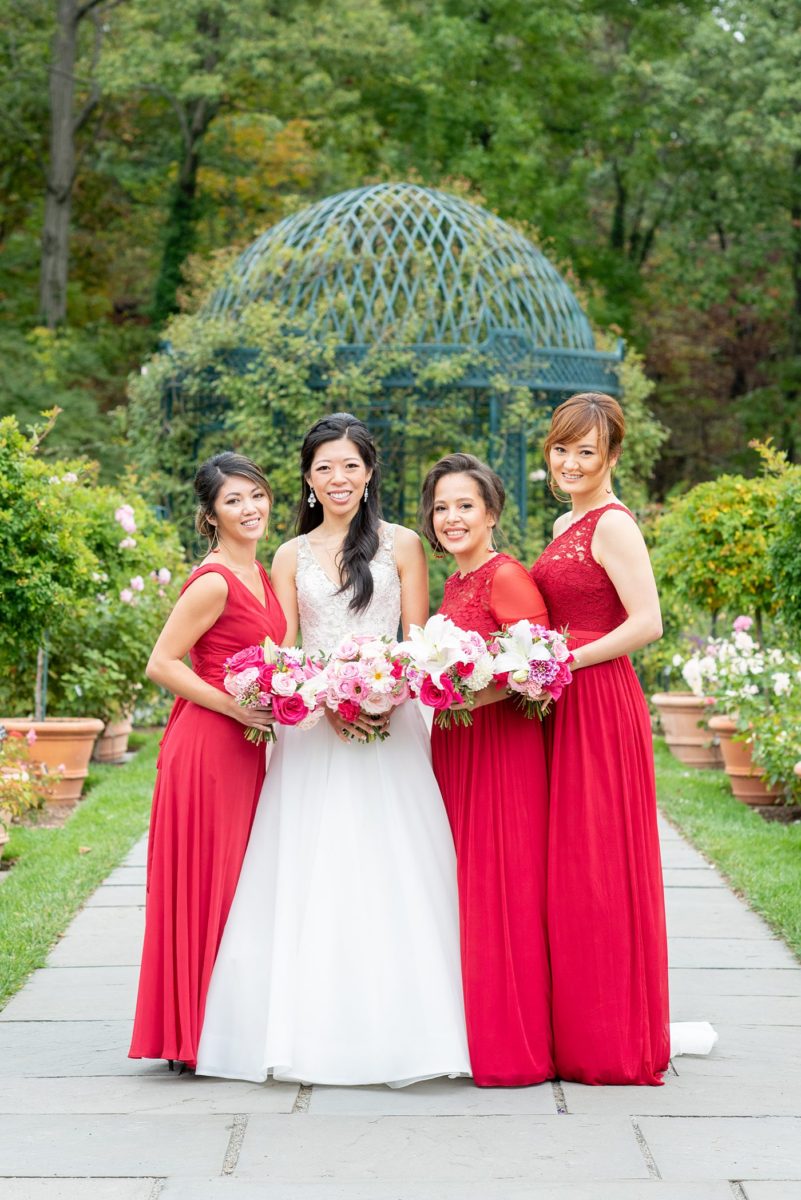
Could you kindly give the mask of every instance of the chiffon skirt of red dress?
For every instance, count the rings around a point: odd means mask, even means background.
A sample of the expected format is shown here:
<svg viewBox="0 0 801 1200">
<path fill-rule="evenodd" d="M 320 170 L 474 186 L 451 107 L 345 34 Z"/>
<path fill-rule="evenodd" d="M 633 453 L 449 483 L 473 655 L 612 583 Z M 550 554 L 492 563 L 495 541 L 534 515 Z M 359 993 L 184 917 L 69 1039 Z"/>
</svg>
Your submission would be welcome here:
<svg viewBox="0 0 801 1200">
<path fill-rule="evenodd" d="M 537 719 L 529 720 L 508 700 L 476 710 L 471 728 L 432 729 L 433 765 L 444 799 L 456 845 L 464 999 L 468 1042 L 474 1081 L 480 1086 L 519 1086 L 539 1083 L 554 1076 L 550 1008 L 550 980 L 545 919 L 548 818 L 547 777 L 542 729 Z"/>
<path fill-rule="evenodd" d="M 646 703 L 630 661 L 624 657 L 578 671 L 549 716 L 551 788 L 548 881 L 548 924 L 552 970 L 555 1067 L 560 1078 L 591 1084 L 660 1084 L 670 1056 L 666 933 L 650 723 Z M 600 635 L 575 633 L 570 643 L 576 648 Z"/>
<path fill-rule="evenodd" d="M 153 802 L 148 853 L 146 927 L 135 1021 L 129 1056 L 180 1060 L 191 1066 L 195 1065 L 209 981 L 230 907 L 235 892 L 265 772 L 265 748 L 246 741 L 242 726 L 225 716 L 183 700 L 177 700 L 162 744 Z"/>
</svg>

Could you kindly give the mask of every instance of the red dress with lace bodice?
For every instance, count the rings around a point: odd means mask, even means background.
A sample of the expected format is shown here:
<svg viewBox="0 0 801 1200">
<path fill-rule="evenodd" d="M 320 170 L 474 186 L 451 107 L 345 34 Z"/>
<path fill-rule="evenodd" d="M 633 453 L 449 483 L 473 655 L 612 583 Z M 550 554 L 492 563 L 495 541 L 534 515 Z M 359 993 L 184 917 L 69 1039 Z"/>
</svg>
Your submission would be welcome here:
<svg viewBox="0 0 801 1200">
<path fill-rule="evenodd" d="M 538 1083 L 554 1075 L 551 1044 L 550 983 L 546 931 L 547 780 L 542 728 L 538 721 L 528 719 L 511 699 L 476 709 L 472 725 L 432 730 L 433 766 L 443 795 L 456 844 L 463 981 L 468 1042 L 474 1079 L 479 1086 L 517 1086 Z M 521 563 L 500 553 L 465 577 L 455 574 L 447 580 L 441 611 L 462 628 L 475 630 L 487 638 L 493 632 L 522 618 L 548 623 L 542 598 Z"/>
<path fill-rule="evenodd" d="M 265 771 L 265 748 L 245 740 L 245 728 L 232 718 L 177 697 L 162 741 L 152 808 L 148 851 L 145 935 L 133 1036 L 129 1056 L 180 1060 L 194 1067 L 210 977 L 240 872 Z M 286 630 L 286 620 L 265 571 L 260 567 L 266 602 L 262 604 L 231 570 L 218 563 L 197 568 L 185 583 L 182 592 L 204 573 L 220 572 L 226 580 L 229 592 L 222 614 L 189 651 L 193 669 L 205 681 L 222 690 L 225 660 L 235 652 L 269 637 L 280 644 Z"/>
<path fill-rule="evenodd" d="M 561 1078 L 591 1084 L 660 1084 L 669 1059 L 667 948 L 650 722 L 646 702 L 629 659 L 625 656 L 578 670 L 548 718 L 550 757 L 550 819 L 548 881 L 548 925 L 553 983 L 553 1023 L 556 1069 Z M 554 628 L 567 627 L 573 649 L 593 641 L 619 626 L 628 616 L 608 576 L 591 554 L 592 537 L 603 512 L 623 506 L 614 503 L 589 512 L 550 544 L 532 568 L 532 576 L 543 593 Z"/>
</svg>

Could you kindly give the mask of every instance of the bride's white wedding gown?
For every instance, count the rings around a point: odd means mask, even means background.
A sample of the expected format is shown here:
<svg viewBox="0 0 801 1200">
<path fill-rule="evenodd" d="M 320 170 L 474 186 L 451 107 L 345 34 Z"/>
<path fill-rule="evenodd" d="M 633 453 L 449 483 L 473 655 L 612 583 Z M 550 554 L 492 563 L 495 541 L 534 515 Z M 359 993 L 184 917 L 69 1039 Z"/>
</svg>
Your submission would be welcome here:
<svg viewBox="0 0 801 1200">
<path fill-rule="evenodd" d="M 197 1074 L 261 1081 L 267 1078 L 322 1084 L 406 1083 L 424 1078 L 470 1073 L 462 997 L 455 856 L 451 832 L 431 766 L 428 733 L 417 704 L 409 702 L 393 712 L 389 739 L 365 745 L 340 741 L 325 718 L 309 731 L 282 728 L 268 768 L 238 886 L 209 988 L 197 1065 Z M 375 591 L 368 609 L 355 614 L 316 560 L 305 536 L 298 539 L 297 586 L 303 647 L 308 650 L 332 650 L 348 632 L 396 635 L 400 617 L 400 584 L 393 554 L 394 527 L 384 527 L 380 548 L 371 566 Z"/>
</svg>

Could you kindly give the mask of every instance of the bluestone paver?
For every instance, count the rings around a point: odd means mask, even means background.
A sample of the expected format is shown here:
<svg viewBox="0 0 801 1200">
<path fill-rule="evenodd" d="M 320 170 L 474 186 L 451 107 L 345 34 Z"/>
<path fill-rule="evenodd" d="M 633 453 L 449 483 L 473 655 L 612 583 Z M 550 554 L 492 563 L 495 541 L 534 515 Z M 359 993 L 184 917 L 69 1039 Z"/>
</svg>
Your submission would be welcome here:
<svg viewBox="0 0 801 1200">
<path fill-rule="evenodd" d="M 675 1020 L 711 1020 L 721 1037 L 709 1058 L 678 1058 L 663 1088 L 592 1088 L 567 1082 L 520 1089 L 477 1089 L 467 1080 L 428 1081 L 406 1089 L 313 1087 L 211 1080 L 168 1072 L 164 1064 L 127 1059 L 143 922 L 146 839 L 142 839 L 75 920 L 48 960 L 0 1015 L 0 1193 L 4 1200 L 801 1200 L 801 965 L 760 919 L 731 893 L 718 873 L 665 822 L 661 822 L 670 946 L 672 1014 Z"/>
</svg>

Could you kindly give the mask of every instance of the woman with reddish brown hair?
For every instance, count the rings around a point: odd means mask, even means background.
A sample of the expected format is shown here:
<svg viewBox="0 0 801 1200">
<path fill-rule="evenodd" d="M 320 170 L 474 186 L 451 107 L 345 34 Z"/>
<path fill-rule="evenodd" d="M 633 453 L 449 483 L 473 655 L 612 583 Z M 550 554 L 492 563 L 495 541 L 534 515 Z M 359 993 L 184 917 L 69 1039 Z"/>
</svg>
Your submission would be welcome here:
<svg viewBox="0 0 801 1200">
<path fill-rule="evenodd" d="M 611 475 L 620 455 L 625 426 L 620 404 L 607 394 L 590 393 L 573 396 L 555 410 L 544 450 L 553 492 L 572 507 L 555 522 L 554 539 L 533 566 L 531 575 L 543 594 L 554 628 L 567 628 L 573 653 L 573 682 L 554 706 L 549 721 L 550 769 L 550 812 L 548 874 L 548 924 L 552 974 L 555 1065 L 560 1078 L 591 1084 L 660 1084 L 670 1056 L 666 935 L 650 721 L 647 706 L 628 654 L 661 637 L 660 605 L 646 547 L 633 515 L 614 496 Z"/>
</svg>

